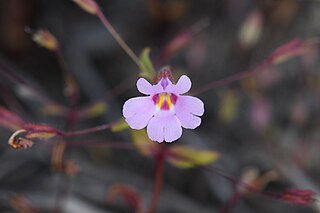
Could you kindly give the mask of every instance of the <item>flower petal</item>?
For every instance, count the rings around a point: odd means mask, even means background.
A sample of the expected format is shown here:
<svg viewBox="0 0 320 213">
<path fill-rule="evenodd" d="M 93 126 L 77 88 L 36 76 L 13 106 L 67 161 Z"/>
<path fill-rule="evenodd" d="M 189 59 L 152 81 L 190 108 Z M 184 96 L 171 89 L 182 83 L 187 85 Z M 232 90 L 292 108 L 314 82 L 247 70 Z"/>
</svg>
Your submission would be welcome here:
<svg viewBox="0 0 320 213">
<path fill-rule="evenodd" d="M 168 87 L 166 89 L 167 92 L 170 92 L 176 94 L 183 94 L 189 91 L 191 87 L 191 82 L 190 78 L 185 75 L 182 75 L 179 79 L 177 83 L 177 84 L 168 85 Z"/>
<path fill-rule="evenodd" d="M 178 113 L 182 112 L 189 113 L 199 116 L 202 116 L 204 112 L 204 103 L 198 98 L 190 96 L 179 96 L 177 100 L 175 108 L 177 114 Z"/>
<path fill-rule="evenodd" d="M 160 143 L 164 141 L 164 126 L 161 117 L 157 116 L 156 116 L 152 118 L 151 119 L 148 124 L 147 128 L 147 132 L 148 136 L 151 140 L 156 141 Z"/>
<path fill-rule="evenodd" d="M 145 128 L 147 125 L 152 116 L 152 113 L 140 113 L 142 114 L 137 114 L 131 117 L 126 118 L 125 120 L 132 129 L 140 130 L 141 129 Z"/>
<path fill-rule="evenodd" d="M 178 139 L 182 136 L 182 129 L 181 124 L 177 117 L 175 116 L 171 116 L 167 119 L 165 120 L 164 133 L 164 137 L 166 142 L 172 142 Z"/>
<path fill-rule="evenodd" d="M 132 98 L 126 101 L 123 106 L 123 113 L 124 117 L 128 117 L 132 116 L 138 112 L 141 111 L 142 108 L 149 106 L 154 105 L 154 104 L 151 97 L 150 96 L 146 96 L 144 97 L 138 97 Z"/>
<path fill-rule="evenodd" d="M 163 92 L 162 86 L 160 85 L 151 85 L 147 80 L 143 78 L 139 78 L 136 84 L 137 87 L 139 92 L 141 92 L 143 94 L 148 95 L 152 95 L 154 94 Z"/>
<path fill-rule="evenodd" d="M 154 115 L 155 111 L 155 107 L 151 97 L 147 96 L 148 97 L 140 97 L 132 98 L 126 101 L 123 107 L 123 114 L 126 119 L 126 121 L 132 129 L 140 129 L 145 128 L 152 116 Z"/>
<path fill-rule="evenodd" d="M 190 113 L 186 113 L 185 111 L 180 111 L 176 112 L 177 119 L 179 119 L 182 126 L 183 127 L 187 129 L 195 129 L 197 127 L 201 124 L 201 118 L 198 117 Z"/>
<path fill-rule="evenodd" d="M 147 80 L 143 78 L 139 78 L 136 84 L 137 88 L 139 91 L 140 92 L 143 94 L 150 95 L 152 91 L 152 86 Z"/>
<path fill-rule="evenodd" d="M 149 122 L 147 128 L 147 132 L 150 139 L 161 143 L 161 142 L 165 141 L 166 142 L 172 142 L 176 140 L 181 137 L 182 133 L 182 128 L 180 122 L 176 116 L 172 114 L 165 115 L 164 116 L 162 112 L 159 116 L 159 114 L 154 116 Z"/>
</svg>

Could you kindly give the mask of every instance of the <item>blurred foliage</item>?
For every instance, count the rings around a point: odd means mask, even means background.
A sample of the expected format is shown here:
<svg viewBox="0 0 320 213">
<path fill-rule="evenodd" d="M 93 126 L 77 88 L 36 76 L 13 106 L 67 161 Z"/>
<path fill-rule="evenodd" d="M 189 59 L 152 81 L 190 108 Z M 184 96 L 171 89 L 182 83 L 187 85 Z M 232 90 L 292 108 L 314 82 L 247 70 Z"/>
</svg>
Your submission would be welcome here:
<svg viewBox="0 0 320 213">
<path fill-rule="evenodd" d="M 191 0 L 104 1 L 78 0 L 73 1 L 14 0 L 0 2 L 0 114 L 1 136 L 0 212 L 73 212 L 131 212 L 134 207 L 138 212 L 148 206 L 153 188 L 157 158 L 164 149 L 148 138 L 145 130 L 129 130 L 121 115 L 121 107 L 124 101 L 138 94 L 134 84 L 140 74 L 153 82 L 157 69 L 170 64 L 175 78 L 186 72 L 191 77 L 194 90 L 205 103 L 206 110 L 201 127 L 194 131 L 185 131 L 182 138 L 173 144 L 165 144 L 166 159 L 173 167 L 165 165 L 163 189 L 158 207 L 158 212 L 216 212 L 220 210 L 240 212 L 319 212 L 318 204 L 306 206 L 318 199 L 319 187 L 319 120 L 320 94 L 319 58 L 320 8 L 319 1 L 273 0 L 245 1 Z M 140 67 L 136 67 L 99 21 L 102 12 L 135 53 L 141 53 L 138 58 Z M 255 195 L 269 192 L 272 198 L 304 206 L 291 205 Z M 65 133 L 78 130 L 89 130 L 89 134 L 66 137 Z M 98 132 L 90 132 L 92 127 L 100 127 L 103 123 L 112 124 Z M 208 169 L 213 165 L 231 175 L 223 175 L 216 170 Z M 120 196 L 126 203 L 107 202 L 106 197 L 114 201 Z M 247 184 L 255 189 L 250 191 L 237 181 Z M 23 148 L 28 150 L 15 150 L 7 145 L 7 140 L 13 148 Z M 97 17 L 85 13 L 83 9 Z"/>
</svg>

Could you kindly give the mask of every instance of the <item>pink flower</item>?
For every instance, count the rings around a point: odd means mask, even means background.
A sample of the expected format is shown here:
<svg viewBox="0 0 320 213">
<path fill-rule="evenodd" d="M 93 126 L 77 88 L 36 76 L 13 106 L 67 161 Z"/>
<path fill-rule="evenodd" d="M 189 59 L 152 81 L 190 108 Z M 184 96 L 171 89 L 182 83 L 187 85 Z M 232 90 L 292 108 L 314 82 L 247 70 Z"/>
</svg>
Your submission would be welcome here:
<svg viewBox="0 0 320 213">
<path fill-rule="evenodd" d="M 144 129 L 147 125 L 147 133 L 149 138 L 154 141 L 161 142 L 172 142 L 180 138 L 182 134 L 182 127 L 189 129 L 194 129 L 200 125 L 201 120 L 198 116 L 204 115 L 204 104 L 200 99 L 190 96 L 181 96 L 190 90 L 191 86 L 191 81 L 186 75 L 182 75 L 176 84 L 173 84 L 170 78 L 170 73 L 167 69 L 161 72 L 161 78 L 156 85 L 151 85 L 148 81 L 143 78 L 138 79 L 137 83 L 137 87 L 139 91 L 147 96 L 131 98 L 124 103 L 123 110 L 123 114 L 126 121 L 132 129 Z"/>
</svg>

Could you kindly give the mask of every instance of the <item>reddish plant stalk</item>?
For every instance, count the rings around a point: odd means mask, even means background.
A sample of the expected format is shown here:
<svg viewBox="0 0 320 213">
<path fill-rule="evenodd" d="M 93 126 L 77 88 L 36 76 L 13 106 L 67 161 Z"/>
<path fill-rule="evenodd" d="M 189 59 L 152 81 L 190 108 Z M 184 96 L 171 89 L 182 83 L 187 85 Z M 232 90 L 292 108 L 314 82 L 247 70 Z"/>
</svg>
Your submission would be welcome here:
<svg viewBox="0 0 320 213">
<path fill-rule="evenodd" d="M 15 70 L 4 64 L 0 62 L 0 76 L 2 76 L 10 81 L 15 85 L 17 85 L 22 86 L 26 88 L 31 92 L 32 92 L 36 99 L 44 103 L 45 104 L 56 104 L 58 105 L 55 101 L 46 96 L 45 94 L 40 91 L 29 82 L 24 79 L 19 75 L 17 74 Z"/>
<path fill-rule="evenodd" d="M 209 18 L 207 17 L 194 24 L 190 27 L 174 36 L 164 47 L 161 51 L 159 55 L 155 60 L 154 65 L 157 67 L 161 65 L 168 59 L 174 55 L 178 52 L 183 48 L 190 44 L 192 41 L 193 37 L 202 31 L 207 27 L 209 26 L 210 22 Z"/>
<path fill-rule="evenodd" d="M 89 128 L 76 131 L 66 132 L 62 132 L 61 134 L 66 137 L 77 136 L 86 134 L 93 133 L 100 131 L 106 130 L 111 128 L 116 122 L 112 122 L 114 123 L 104 124 L 102 125 Z"/>
<path fill-rule="evenodd" d="M 96 14 L 102 23 L 107 29 L 111 34 L 112 36 L 117 42 L 121 47 L 136 64 L 139 68 L 143 67 L 145 66 L 141 63 L 139 58 L 131 49 L 121 37 L 116 31 L 105 16 L 104 15 L 100 9 L 99 9 Z"/>
<path fill-rule="evenodd" d="M 191 95 L 196 95 L 207 92 L 218 87 L 224 86 L 230 83 L 246 78 L 250 76 L 259 70 L 265 67 L 270 64 L 270 62 L 269 60 L 265 60 L 263 63 L 256 66 L 246 71 L 235 74 L 227 77 L 220 80 L 215 81 L 197 89 L 191 91 Z"/>
<path fill-rule="evenodd" d="M 117 149 L 130 150 L 136 150 L 136 147 L 130 143 L 120 142 L 111 142 L 87 141 L 80 142 L 78 141 L 74 142 L 72 141 L 68 141 L 68 147 L 100 147 Z"/>
<path fill-rule="evenodd" d="M 246 183 L 245 183 L 238 179 L 228 174 L 221 169 L 212 166 L 208 166 L 206 167 L 202 167 L 205 169 L 214 172 L 219 175 L 236 184 L 243 187 L 247 190 L 251 192 L 265 196 L 274 199 L 279 197 L 271 193 L 265 192 L 261 192 L 261 190 L 257 189 Z"/>
<path fill-rule="evenodd" d="M 68 68 L 67 64 L 64 59 L 63 55 L 59 47 L 55 52 L 57 58 L 63 73 L 63 76 L 67 87 L 72 87 L 72 89 L 71 93 L 67 93 L 66 95 L 69 100 L 69 107 L 65 122 L 65 127 L 67 131 L 72 131 L 74 128 L 78 119 L 78 112 L 77 114 L 78 106 L 79 91 L 78 89 L 73 78 L 72 74 Z M 61 176 L 60 183 L 60 188 L 57 195 L 55 210 L 56 212 L 60 212 L 64 205 L 66 199 L 65 198 L 67 195 L 69 190 L 69 186 L 70 180 L 67 176 L 65 181 L 63 181 Z M 66 151 L 67 148 L 66 143 L 68 143 L 68 139 L 67 138 L 59 143 L 63 143 L 64 144 L 62 152 L 61 164 L 64 164 L 64 155 Z M 55 146 L 59 146 L 59 144 L 55 144 Z M 72 84 L 73 85 L 68 85 L 68 84 Z M 72 81 L 71 79 L 67 78 L 72 78 Z"/>
<path fill-rule="evenodd" d="M 156 158 L 157 162 L 156 170 L 156 174 L 154 186 L 153 193 L 150 206 L 148 211 L 146 212 L 151 213 L 155 213 L 159 199 L 162 188 L 163 182 L 164 165 L 165 155 L 165 149 L 164 144 L 160 144 L 161 147 L 160 148 Z"/>
<path fill-rule="evenodd" d="M 240 192 L 236 189 L 235 193 L 231 196 L 227 202 L 222 208 L 220 211 L 222 213 L 227 213 L 237 205 L 240 200 L 242 196 Z"/>
<path fill-rule="evenodd" d="M 215 81 L 196 90 L 196 91 L 192 92 L 192 94 L 198 94 L 203 93 L 215 88 L 222 86 L 224 86 L 230 83 L 247 77 L 253 74 L 257 71 L 269 65 L 278 63 L 285 58 L 289 58 L 291 57 L 300 55 L 304 53 L 304 50 L 306 43 L 302 41 L 298 38 L 296 38 L 282 45 L 276 49 L 268 56 L 266 58 L 262 63 L 255 66 L 247 71 L 235 74 L 221 80 Z"/>
<path fill-rule="evenodd" d="M 317 201 L 314 197 L 316 193 L 311 190 L 299 189 L 293 189 L 285 190 L 284 192 L 280 193 L 276 193 L 261 191 L 261 190 L 254 187 L 226 173 L 222 170 L 218 168 L 211 166 L 206 166 L 208 167 L 203 167 L 203 168 L 214 172 L 219 175 L 244 188 L 248 191 L 253 193 L 258 194 L 267 198 L 276 200 L 280 200 L 292 203 L 298 205 L 302 205 L 304 206 L 312 204 Z M 236 203 L 238 198 L 236 194 L 235 198 L 230 200 L 230 207 L 233 207 Z"/>
</svg>

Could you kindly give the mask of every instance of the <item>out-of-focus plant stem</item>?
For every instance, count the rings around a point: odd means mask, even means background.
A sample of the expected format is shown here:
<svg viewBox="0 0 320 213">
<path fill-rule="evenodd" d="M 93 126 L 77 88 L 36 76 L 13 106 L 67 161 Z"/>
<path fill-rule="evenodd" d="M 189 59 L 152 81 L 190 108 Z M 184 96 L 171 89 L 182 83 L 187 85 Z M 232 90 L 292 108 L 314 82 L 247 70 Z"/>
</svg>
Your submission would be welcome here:
<svg viewBox="0 0 320 213">
<path fill-rule="evenodd" d="M 77 136 L 86 134 L 93 133 L 100 131 L 106 130 L 111 128 L 115 123 L 116 125 L 116 122 L 111 122 L 113 123 L 106 124 L 102 124 L 102 125 L 89 128 L 76 131 L 64 132 L 61 133 L 62 135 L 66 137 Z"/>
<path fill-rule="evenodd" d="M 163 180 L 164 165 L 165 155 L 165 148 L 164 144 L 160 144 L 161 148 L 160 148 L 158 153 L 156 157 L 157 164 L 156 169 L 156 173 L 154 186 L 153 193 L 150 206 L 148 211 L 146 212 L 151 213 L 155 213 L 157 208 L 157 206 L 162 188 Z"/>
<path fill-rule="evenodd" d="M 263 62 L 253 67 L 246 71 L 238 73 L 217 81 L 215 81 L 193 91 L 190 93 L 194 95 L 206 92 L 221 86 L 224 86 L 235 81 L 237 81 L 247 77 L 268 66 L 278 64 L 291 58 L 296 56 L 300 56 L 304 54 L 307 44 L 315 44 L 318 42 L 316 41 L 303 41 L 299 38 L 295 38 L 286 43 L 285 43 L 279 47 L 269 54 Z"/>
<path fill-rule="evenodd" d="M 221 176 L 235 184 L 242 187 L 248 191 L 253 193 L 258 194 L 269 199 L 280 200 L 296 204 L 303 205 L 307 205 L 311 204 L 317 200 L 312 198 L 312 197 L 315 193 L 309 190 L 302 190 L 298 189 L 296 190 L 292 190 L 292 191 L 296 191 L 295 193 L 293 192 L 292 196 L 288 195 L 293 199 L 284 199 L 282 193 L 275 193 L 263 191 L 260 189 L 255 188 L 255 187 L 236 178 L 228 174 L 221 169 L 211 166 L 209 166 L 205 167 L 201 167 L 206 170 L 213 172 Z M 299 203 L 295 201 L 299 199 L 306 199 L 304 203 Z M 234 205 L 232 199 L 230 205 Z M 235 200 L 239 198 L 236 195 Z M 310 193 L 306 196 L 305 193 Z M 295 195 L 297 199 L 296 200 L 295 199 Z M 301 192 L 300 194 L 298 193 Z M 308 201 L 306 200 L 309 199 Z"/>
<path fill-rule="evenodd" d="M 19 76 L 15 71 L 15 70 L 0 62 L 0 76 L 1 76 L 7 79 L 12 82 L 13 85 L 17 85 L 25 88 L 31 92 L 35 96 L 33 97 L 37 99 L 40 101 L 45 104 L 53 104 L 60 105 L 48 97 L 43 93 L 36 88 L 31 84 L 24 79 Z"/>
<path fill-rule="evenodd" d="M 210 25 L 210 19 L 207 17 L 197 22 L 187 29 L 179 33 L 172 38 L 164 47 L 161 51 L 159 55 L 155 60 L 155 61 L 154 65 L 158 67 L 162 65 L 166 60 L 170 58 L 176 54 L 182 49 L 191 43 L 194 37 Z"/>
<path fill-rule="evenodd" d="M 65 122 L 65 127 L 67 131 L 73 130 L 75 126 L 78 119 L 77 112 L 78 108 L 79 90 L 77 85 L 71 72 L 68 68 L 67 64 L 64 59 L 63 55 L 59 47 L 55 52 L 57 58 L 61 67 L 65 83 L 66 84 L 65 89 L 65 95 L 69 100 L 69 104 L 68 111 Z M 70 178 L 68 176 L 66 181 L 64 181 L 61 176 L 60 183 L 60 188 L 57 196 L 55 208 L 55 212 L 60 212 L 66 199 L 65 198 L 68 194 Z M 66 144 L 68 143 L 68 138 L 65 139 L 54 145 L 58 147 L 60 142 L 63 146 L 62 153 L 61 162 L 57 162 L 62 165 L 64 162 L 64 155 L 67 148 Z M 52 154 L 55 155 L 54 151 Z M 57 165 L 52 165 L 55 166 Z"/>
<path fill-rule="evenodd" d="M 68 141 L 68 147 L 74 147 L 72 148 L 79 147 L 99 147 L 115 149 L 130 150 L 136 150 L 136 148 L 133 144 L 121 141 Z"/>
<path fill-rule="evenodd" d="M 97 14 L 96 14 L 102 23 L 107 29 L 111 34 L 112 36 L 117 42 L 121 47 L 136 64 L 139 68 L 146 69 L 146 68 L 143 63 L 142 64 L 139 58 L 131 49 L 121 37 L 116 31 L 109 21 L 108 20 L 104 15 L 101 10 L 98 10 Z"/>
<path fill-rule="evenodd" d="M 217 81 L 215 81 L 197 89 L 194 90 L 189 94 L 194 95 L 198 95 L 209 91 L 218 87 L 224 86 L 231 83 L 248 77 L 252 75 L 258 71 L 259 70 L 264 68 L 269 65 L 270 65 L 270 62 L 267 60 L 266 59 L 263 63 L 256 66 L 246 71 L 235 74 L 222 79 Z"/>
</svg>

